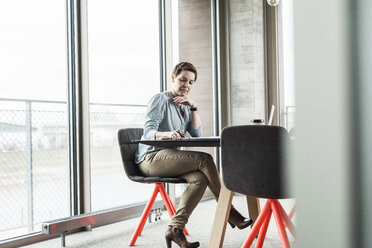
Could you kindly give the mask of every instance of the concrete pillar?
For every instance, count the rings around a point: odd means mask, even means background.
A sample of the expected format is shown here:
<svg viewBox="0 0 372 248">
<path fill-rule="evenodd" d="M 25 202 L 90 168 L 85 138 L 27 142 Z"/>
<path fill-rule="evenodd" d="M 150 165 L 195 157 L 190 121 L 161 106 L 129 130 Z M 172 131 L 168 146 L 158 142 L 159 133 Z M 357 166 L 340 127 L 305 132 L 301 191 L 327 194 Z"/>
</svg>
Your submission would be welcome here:
<svg viewBox="0 0 372 248">
<path fill-rule="evenodd" d="M 229 42 L 230 64 L 231 116 L 231 124 L 235 125 L 242 124 L 249 124 L 251 119 L 258 118 L 265 119 L 265 88 L 264 65 L 264 35 L 263 12 L 263 1 L 257 0 L 231 0 L 229 3 Z"/>
</svg>

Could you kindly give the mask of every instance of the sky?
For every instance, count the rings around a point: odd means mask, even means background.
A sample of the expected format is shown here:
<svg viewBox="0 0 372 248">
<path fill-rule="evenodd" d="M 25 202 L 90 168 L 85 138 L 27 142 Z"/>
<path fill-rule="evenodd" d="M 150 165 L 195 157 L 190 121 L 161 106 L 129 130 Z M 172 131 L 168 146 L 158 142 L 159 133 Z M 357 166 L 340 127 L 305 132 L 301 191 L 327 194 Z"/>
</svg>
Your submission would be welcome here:
<svg viewBox="0 0 372 248">
<path fill-rule="evenodd" d="M 153 94 L 159 91 L 159 57 L 157 1 L 138 0 L 134 1 L 112 0 L 103 1 L 92 0 L 88 2 L 88 37 L 90 98 L 90 102 L 111 103 L 145 104 Z M 67 70 L 66 25 L 65 0 L 14 0 L 10 1 L 0 0 L 0 29 L 1 33 L 0 46 L 0 98 L 35 99 L 44 100 L 67 101 Z"/>
</svg>

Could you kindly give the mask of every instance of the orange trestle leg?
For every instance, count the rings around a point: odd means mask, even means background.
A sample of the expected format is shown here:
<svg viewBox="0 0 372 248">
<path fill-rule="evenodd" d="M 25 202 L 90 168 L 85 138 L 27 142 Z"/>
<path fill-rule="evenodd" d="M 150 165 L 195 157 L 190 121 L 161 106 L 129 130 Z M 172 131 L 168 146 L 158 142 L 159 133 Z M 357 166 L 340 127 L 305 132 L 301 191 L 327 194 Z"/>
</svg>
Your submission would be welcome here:
<svg viewBox="0 0 372 248">
<path fill-rule="evenodd" d="M 269 212 L 271 207 L 270 206 L 271 204 L 267 201 L 262 210 L 260 214 L 255 222 L 251 231 L 244 243 L 243 242 L 242 248 L 249 248 L 256 236 L 259 231 L 259 230 L 266 218 Z"/>
<path fill-rule="evenodd" d="M 294 225 L 285 211 L 282 206 L 278 201 L 277 203 L 278 209 L 279 209 L 284 221 L 284 225 L 288 228 L 293 237 L 294 239 L 295 237 L 295 229 Z"/>
<path fill-rule="evenodd" d="M 155 183 L 155 186 L 153 194 L 154 194 L 156 190 L 156 198 L 159 192 L 160 194 L 160 185 L 164 186 L 163 185 L 159 183 Z M 142 227 L 139 233 L 139 235 L 141 235 L 144 227 L 145 225 L 146 224 L 142 225 Z M 151 212 L 150 210 L 149 214 Z M 149 216 L 148 214 L 147 218 Z"/>
<path fill-rule="evenodd" d="M 173 213 L 172 208 L 168 201 L 168 199 L 166 195 L 168 193 L 166 193 L 163 185 L 161 183 L 161 186 L 159 186 L 159 191 L 161 195 L 163 202 L 164 202 L 169 215 L 171 218 L 173 215 Z"/>
<path fill-rule="evenodd" d="M 157 193 L 160 193 L 161 189 L 164 188 L 163 184 L 159 183 L 156 183 L 155 186 L 155 188 L 159 189 L 157 191 Z M 143 225 L 141 230 L 140 231 L 139 235 L 141 235 L 144 227 L 146 225 Z M 169 197 L 167 193 L 166 192 L 168 203 L 168 205 L 170 201 L 171 202 L 169 199 Z M 169 216 L 172 217 L 174 213 L 174 212 L 173 210 L 173 214 Z"/>
<path fill-rule="evenodd" d="M 279 208 L 278 210 L 277 204 L 279 204 L 278 200 L 272 200 L 271 206 L 272 206 L 273 211 L 277 226 L 282 244 L 284 248 L 290 248 L 290 246 L 287 234 L 286 233 L 283 223 L 283 218 L 281 214 Z"/>
<path fill-rule="evenodd" d="M 132 236 L 129 246 L 134 246 L 139 235 L 141 234 L 151 210 L 157 196 L 159 192 L 160 193 L 169 215 L 171 218 L 175 213 L 176 211 L 174 206 L 168 195 L 165 190 L 163 184 L 159 183 L 155 183 L 155 185 L 154 190 L 148 203 L 145 208 L 141 217 L 140 222 Z M 189 235 L 188 234 L 188 232 L 185 227 L 185 234 Z"/>
<path fill-rule="evenodd" d="M 292 219 L 295 213 L 296 207 L 296 203 L 295 203 L 290 211 L 288 215 L 290 219 Z"/>
<path fill-rule="evenodd" d="M 269 211 L 265 218 L 265 221 L 264 221 L 259 233 L 258 239 L 256 244 L 256 248 L 262 248 L 267 231 L 271 217 L 272 211 L 270 208 Z"/>
<path fill-rule="evenodd" d="M 174 205 L 170 199 L 169 195 L 167 194 L 166 194 L 168 202 L 169 202 L 172 209 L 173 214 L 177 213 L 176 212 L 175 206 Z"/>
<path fill-rule="evenodd" d="M 172 216 L 176 213 L 176 209 L 173 203 L 170 199 L 169 195 L 167 193 L 166 195 L 169 203 L 172 208 L 173 215 Z M 189 235 L 189 233 L 186 228 L 185 226 L 184 231 L 185 235 Z"/>
<path fill-rule="evenodd" d="M 159 189 L 157 185 L 155 185 L 155 187 L 150 199 L 144 210 L 140 220 L 140 222 L 135 230 L 135 231 L 132 236 L 129 246 L 134 246 L 136 241 L 142 230 L 145 224 L 153 205 L 155 201 L 156 197 L 159 192 Z"/>
<path fill-rule="evenodd" d="M 283 248 L 290 248 L 290 246 L 287 234 L 284 225 L 286 225 L 293 235 L 295 230 L 294 226 L 290 219 L 277 199 L 268 199 L 263 208 L 261 213 L 257 219 L 250 233 L 243 244 L 241 248 L 249 248 L 253 242 L 258 232 L 260 232 L 256 245 L 256 248 L 261 248 L 264 242 L 270 220 L 272 213 L 274 214 L 275 221 L 277 226 L 282 244 Z"/>
</svg>

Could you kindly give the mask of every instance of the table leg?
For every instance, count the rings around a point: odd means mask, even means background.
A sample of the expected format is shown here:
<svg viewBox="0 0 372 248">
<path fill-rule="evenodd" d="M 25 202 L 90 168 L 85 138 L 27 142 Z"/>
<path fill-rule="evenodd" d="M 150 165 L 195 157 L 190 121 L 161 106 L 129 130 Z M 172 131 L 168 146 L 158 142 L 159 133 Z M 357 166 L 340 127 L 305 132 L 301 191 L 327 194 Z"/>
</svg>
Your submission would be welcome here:
<svg viewBox="0 0 372 248">
<path fill-rule="evenodd" d="M 249 213 L 249 217 L 253 219 L 254 223 L 258 217 L 259 214 L 261 210 L 260 205 L 259 198 L 254 197 L 246 195 L 248 196 L 246 196 L 248 208 Z M 254 225 L 251 225 L 251 229 L 252 227 Z"/>
<path fill-rule="evenodd" d="M 211 233 L 208 247 L 211 248 L 220 248 L 223 246 L 223 242 L 226 229 L 226 226 L 230 211 L 233 194 L 233 192 L 227 189 L 222 183 L 218 202 Z"/>
</svg>

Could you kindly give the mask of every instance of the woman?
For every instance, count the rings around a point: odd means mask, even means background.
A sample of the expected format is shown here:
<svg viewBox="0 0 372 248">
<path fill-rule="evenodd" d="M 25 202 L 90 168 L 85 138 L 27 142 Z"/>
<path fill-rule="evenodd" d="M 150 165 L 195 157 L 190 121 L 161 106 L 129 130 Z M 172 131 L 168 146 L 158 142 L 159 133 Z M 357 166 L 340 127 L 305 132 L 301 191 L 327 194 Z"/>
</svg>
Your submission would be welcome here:
<svg viewBox="0 0 372 248">
<path fill-rule="evenodd" d="M 221 184 L 219 175 L 211 155 L 201 152 L 155 147 L 139 144 L 136 156 L 136 162 L 139 166 L 140 171 L 146 176 L 179 177 L 184 179 L 190 184 L 182 195 L 178 209 L 174 216 L 172 217 L 167 230 L 165 234 L 167 246 L 171 248 L 171 241 L 175 242 L 181 247 L 198 247 L 200 242 L 188 242 L 183 232 L 183 230 L 192 212 L 201 199 L 207 186 L 208 186 L 215 199 L 218 200 Z M 172 80 L 172 87 L 171 91 L 156 94 L 149 102 L 145 119 L 144 132 L 142 139 L 151 139 L 158 140 L 171 138 L 172 139 L 181 139 L 187 131 L 192 136 L 201 136 L 201 123 L 196 103 L 192 100 L 187 98 L 197 78 L 197 72 L 195 68 L 191 63 L 186 62 L 182 62 L 176 65 L 171 76 Z M 244 218 L 233 206 L 229 218 L 229 222 L 232 227 L 238 226 L 241 230 L 252 224 L 252 220 Z"/>
</svg>

